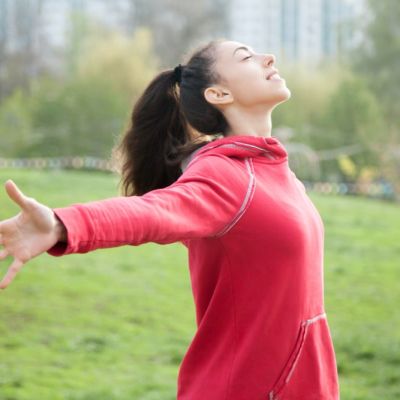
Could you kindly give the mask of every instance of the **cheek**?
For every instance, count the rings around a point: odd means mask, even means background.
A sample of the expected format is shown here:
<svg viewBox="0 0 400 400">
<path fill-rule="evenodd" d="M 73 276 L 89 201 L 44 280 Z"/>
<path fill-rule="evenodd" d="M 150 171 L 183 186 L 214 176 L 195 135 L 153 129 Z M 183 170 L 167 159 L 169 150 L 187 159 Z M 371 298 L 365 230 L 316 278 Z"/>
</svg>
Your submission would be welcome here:
<svg viewBox="0 0 400 400">
<path fill-rule="evenodd" d="M 265 91 L 268 87 L 266 80 L 261 76 L 260 71 L 250 68 L 244 68 L 237 71 L 230 76 L 230 87 L 234 95 L 241 95 L 239 96 L 247 95 L 251 96 L 251 94 L 257 92 L 261 91 Z"/>
<path fill-rule="evenodd" d="M 249 65 L 247 68 L 243 68 L 239 73 L 237 79 L 239 80 L 246 81 L 248 85 L 259 85 L 260 83 L 265 81 L 265 79 L 263 75 L 263 73 L 258 67 Z"/>
<path fill-rule="evenodd" d="M 284 83 L 283 85 L 267 81 L 261 70 L 258 67 L 250 65 L 243 65 L 242 67 L 229 70 L 225 70 L 225 78 L 229 88 L 233 95 L 236 103 L 245 106 L 250 106 L 263 103 L 267 104 L 276 103 L 283 101 L 289 97 L 290 93 Z"/>
</svg>

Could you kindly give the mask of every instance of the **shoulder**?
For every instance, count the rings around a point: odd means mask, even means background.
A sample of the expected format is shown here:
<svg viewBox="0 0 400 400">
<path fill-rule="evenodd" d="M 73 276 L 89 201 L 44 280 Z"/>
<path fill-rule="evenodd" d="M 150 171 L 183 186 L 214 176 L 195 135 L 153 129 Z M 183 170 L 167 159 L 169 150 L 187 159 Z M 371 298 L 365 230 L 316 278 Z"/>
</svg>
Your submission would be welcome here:
<svg viewBox="0 0 400 400">
<path fill-rule="evenodd" d="M 219 154 L 211 154 L 209 155 L 204 155 L 193 161 L 174 184 L 180 186 L 192 185 L 206 187 L 219 196 L 226 197 L 234 205 L 240 207 L 245 199 L 249 198 L 249 193 L 254 192 L 255 186 L 255 178 L 251 158 L 244 158 L 230 157 Z"/>
<path fill-rule="evenodd" d="M 196 176 L 203 176 L 212 177 L 217 180 L 221 179 L 225 179 L 241 178 L 248 179 L 250 174 L 252 173 L 252 164 L 251 159 L 243 158 L 231 157 L 220 154 L 206 154 L 192 160 L 177 181 L 181 181 Z"/>
<path fill-rule="evenodd" d="M 225 224 L 216 235 L 218 237 L 222 236 L 229 231 L 237 224 L 248 208 L 252 200 L 256 186 L 256 182 L 251 158 L 247 158 L 231 157 L 219 154 L 211 154 L 202 156 L 192 162 L 178 180 L 177 185 L 183 185 L 193 183 L 196 189 L 197 184 L 204 188 L 206 187 L 205 192 L 209 194 L 208 199 L 214 199 L 214 205 L 218 203 L 222 205 L 221 214 L 228 212 L 229 218 L 225 220 Z M 214 208 L 214 211 L 218 214 L 218 210 Z"/>
</svg>

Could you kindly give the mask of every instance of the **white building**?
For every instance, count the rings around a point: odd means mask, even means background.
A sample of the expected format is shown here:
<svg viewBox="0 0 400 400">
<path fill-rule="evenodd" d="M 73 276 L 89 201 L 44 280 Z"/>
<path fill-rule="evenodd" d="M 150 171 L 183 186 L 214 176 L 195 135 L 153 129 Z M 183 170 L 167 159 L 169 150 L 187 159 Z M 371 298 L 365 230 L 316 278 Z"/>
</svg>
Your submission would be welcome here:
<svg viewBox="0 0 400 400">
<path fill-rule="evenodd" d="M 99 20 L 104 26 L 116 27 L 120 30 L 129 29 L 126 23 L 126 17 L 131 12 L 132 2 L 128 0 L 115 0 L 111 1 L 97 0 L 27 0 L 23 1 L 13 0 L 0 0 L 0 43 L 7 54 L 27 48 L 36 53 L 41 55 L 52 68 L 62 67 L 63 61 L 59 55 L 63 52 L 72 32 L 76 27 L 71 16 L 75 14 L 84 14 L 94 21 Z"/>
<path fill-rule="evenodd" d="M 229 35 L 230 39 L 240 41 L 247 44 L 257 51 L 263 51 L 268 49 L 268 52 L 278 52 L 280 49 L 280 40 L 276 40 L 280 35 L 281 23 L 281 12 L 280 8 L 281 4 L 281 0 L 231 0 L 230 18 L 231 22 L 231 31 Z"/>
<path fill-rule="evenodd" d="M 351 24 L 353 19 L 365 12 L 364 0 L 231 0 L 229 38 L 248 44 L 256 50 L 275 54 L 279 59 L 289 62 L 297 62 L 315 65 L 327 57 L 336 58 L 340 50 L 350 47 L 360 40 L 359 34 L 353 29 Z"/>
<path fill-rule="evenodd" d="M 347 49 L 361 40 L 360 33 L 352 27 L 351 20 L 365 13 L 365 0 L 230 0 L 228 16 L 230 28 L 225 36 L 248 44 L 260 52 L 272 52 L 282 61 L 307 63 L 307 65 L 316 65 L 324 59 L 337 57 L 342 49 Z M 132 23 L 134 13 L 132 0 L 0 0 L 0 50 L 10 53 L 14 51 L 28 51 L 39 54 L 49 67 L 54 70 L 63 68 L 63 54 L 65 47 L 75 30 L 84 29 L 77 21 L 73 22 L 71 15 L 75 12 L 89 16 L 93 20 L 98 20 L 102 24 L 130 34 L 135 28 Z"/>
</svg>

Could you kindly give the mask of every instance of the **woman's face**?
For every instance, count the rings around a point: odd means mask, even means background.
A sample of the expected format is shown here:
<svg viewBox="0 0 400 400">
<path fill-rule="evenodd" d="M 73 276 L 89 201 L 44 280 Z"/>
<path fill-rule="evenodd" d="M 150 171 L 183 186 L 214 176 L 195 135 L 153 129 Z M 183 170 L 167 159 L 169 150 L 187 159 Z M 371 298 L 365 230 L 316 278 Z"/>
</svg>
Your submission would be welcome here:
<svg viewBox="0 0 400 400">
<path fill-rule="evenodd" d="M 220 98 L 217 101 L 212 92 L 210 98 L 212 102 L 216 101 L 215 105 L 220 105 L 232 103 L 246 107 L 262 105 L 274 106 L 290 98 L 291 92 L 286 86 L 285 80 L 280 78 L 274 65 L 275 61 L 275 57 L 271 54 L 263 54 L 255 52 L 252 48 L 236 41 L 224 41 L 217 46 L 216 53 L 216 60 L 215 67 L 222 80 L 217 86 L 221 88 Z"/>
</svg>

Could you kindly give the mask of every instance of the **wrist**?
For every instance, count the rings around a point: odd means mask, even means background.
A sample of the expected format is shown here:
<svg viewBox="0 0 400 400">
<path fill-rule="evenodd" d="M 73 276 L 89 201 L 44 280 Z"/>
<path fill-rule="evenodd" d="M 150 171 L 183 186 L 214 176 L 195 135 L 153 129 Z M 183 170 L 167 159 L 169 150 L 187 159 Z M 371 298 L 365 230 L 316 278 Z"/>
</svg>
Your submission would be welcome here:
<svg viewBox="0 0 400 400">
<path fill-rule="evenodd" d="M 55 232 L 57 240 L 57 241 L 62 242 L 67 242 L 67 231 L 65 226 L 62 221 L 58 218 L 56 214 L 54 214 L 56 222 L 55 227 Z"/>
</svg>

